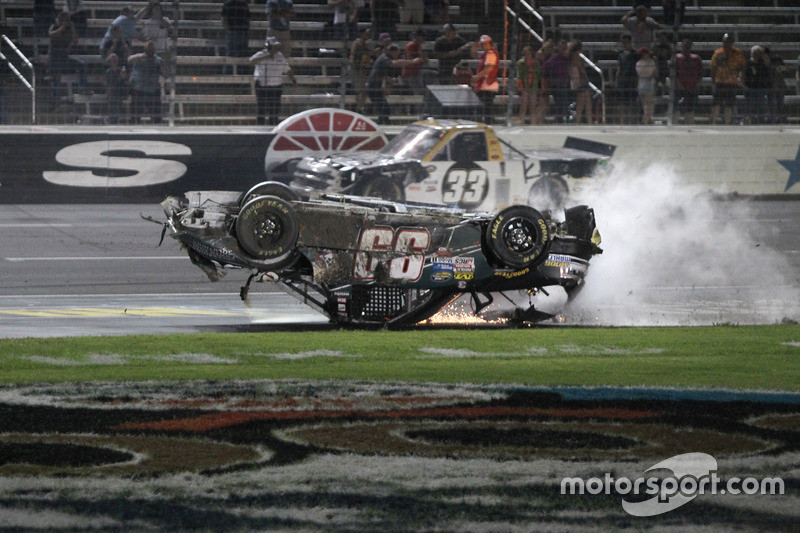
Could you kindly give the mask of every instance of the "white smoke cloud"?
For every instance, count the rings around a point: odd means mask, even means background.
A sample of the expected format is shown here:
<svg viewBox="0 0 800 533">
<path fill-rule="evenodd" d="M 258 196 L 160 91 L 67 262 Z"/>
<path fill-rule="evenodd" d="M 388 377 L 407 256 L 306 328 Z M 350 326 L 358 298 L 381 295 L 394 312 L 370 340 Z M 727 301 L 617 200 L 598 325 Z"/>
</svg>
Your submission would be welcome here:
<svg viewBox="0 0 800 533">
<path fill-rule="evenodd" d="M 698 187 L 683 182 L 673 169 L 664 164 L 655 164 L 639 169 L 618 163 L 610 176 L 594 180 L 574 197 L 575 203 L 584 203 L 594 208 L 605 252 L 592 259 L 586 285 L 565 313 L 567 322 L 612 325 L 701 325 L 725 323 L 758 324 L 800 319 L 800 283 L 787 258 L 758 239 L 771 229 L 755 220 L 746 201 L 716 201 Z"/>
</svg>

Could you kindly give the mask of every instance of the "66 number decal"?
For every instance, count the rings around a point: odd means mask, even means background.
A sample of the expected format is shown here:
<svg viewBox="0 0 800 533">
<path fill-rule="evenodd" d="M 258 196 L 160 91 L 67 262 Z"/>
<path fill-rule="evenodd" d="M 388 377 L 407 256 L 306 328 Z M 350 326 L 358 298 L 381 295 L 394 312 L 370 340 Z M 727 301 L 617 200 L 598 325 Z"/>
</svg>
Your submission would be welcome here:
<svg viewBox="0 0 800 533">
<path fill-rule="evenodd" d="M 356 253 L 354 271 L 354 277 L 363 280 L 373 280 L 379 265 L 387 266 L 385 274 L 390 279 L 413 281 L 418 280 L 421 276 L 425 260 L 424 252 L 428 250 L 431 240 L 429 230 L 422 228 L 394 228 L 377 226 L 362 230 L 359 240 L 358 249 L 362 251 Z M 389 259 L 388 264 L 377 252 L 382 252 L 390 255 L 394 253 L 403 255 Z"/>
<path fill-rule="evenodd" d="M 442 202 L 447 205 L 457 205 L 464 208 L 477 207 L 484 201 L 488 193 L 489 180 L 487 171 L 478 165 L 467 167 L 452 166 L 443 177 L 442 186 Z"/>
</svg>

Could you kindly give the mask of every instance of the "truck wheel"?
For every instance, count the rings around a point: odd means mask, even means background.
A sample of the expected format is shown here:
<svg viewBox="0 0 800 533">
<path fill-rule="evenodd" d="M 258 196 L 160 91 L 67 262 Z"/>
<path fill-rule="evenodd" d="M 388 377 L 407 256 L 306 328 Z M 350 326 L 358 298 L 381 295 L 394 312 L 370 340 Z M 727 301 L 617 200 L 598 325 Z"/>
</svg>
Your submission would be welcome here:
<svg viewBox="0 0 800 533">
<path fill-rule="evenodd" d="M 289 201 L 296 201 L 301 200 L 297 193 L 286 185 L 282 183 L 274 181 L 266 181 L 257 184 L 251 188 L 240 197 L 239 202 L 240 207 L 250 200 L 258 196 L 274 196 Z"/>
<path fill-rule="evenodd" d="M 289 201 L 273 196 L 259 196 L 246 202 L 241 209 L 235 225 L 237 239 L 242 249 L 255 258 L 265 263 L 270 268 L 279 268 L 286 265 L 294 260 L 296 251 L 296 245 L 299 234 L 298 222 L 294 210 Z"/>
<path fill-rule="evenodd" d="M 392 179 L 377 177 L 369 177 L 364 179 L 353 188 L 354 194 L 361 196 L 374 197 L 390 201 L 403 203 L 405 200 L 405 194 L 402 186 Z"/>
<path fill-rule="evenodd" d="M 517 269 L 539 265 L 546 259 L 550 241 L 550 231 L 546 220 L 539 211 L 531 207 L 518 205 L 506 208 L 499 212 L 490 222 L 485 233 L 486 244 L 490 253 L 502 266 Z"/>
</svg>

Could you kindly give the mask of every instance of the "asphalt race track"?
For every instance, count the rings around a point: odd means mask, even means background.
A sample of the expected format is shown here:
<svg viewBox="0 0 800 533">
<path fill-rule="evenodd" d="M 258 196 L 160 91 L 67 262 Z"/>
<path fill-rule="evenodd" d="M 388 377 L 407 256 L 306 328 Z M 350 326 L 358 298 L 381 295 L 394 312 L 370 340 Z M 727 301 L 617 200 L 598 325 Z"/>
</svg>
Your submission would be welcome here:
<svg viewBox="0 0 800 533">
<path fill-rule="evenodd" d="M 239 289 L 247 278 L 247 272 L 233 270 L 225 279 L 212 284 L 169 237 L 158 247 L 161 228 L 140 218 L 140 213 L 163 219 L 159 205 L 91 205 L 0 205 L 0 337 L 103 335 L 211 331 L 243 331 L 290 327 L 326 328 L 327 320 L 276 288 L 254 283 L 247 305 L 239 299 Z M 663 275 L 657 285 L 638 286 L 636 294 L 643 297 L 634 304 L 624 303 L 627 310 L 641 306 L 640 315 L 645 323 L 681 323 L 680 317 L 692 316 L 700 323 L 738 322 L 765 323 L 800 317 L 800 302 L 790 298 L 780 303 L 780 310 L 766 310 L 776 299 L 769 291 L 785 295 L 787 288 L 795 292 L 800 284 L 800 243 L 797 238 L 800 216 L 796 201 L 751 201 L 745 211 L 737 208 L 736 202 L 723 201 L 727 224 L 747 229 L 757 237 L 748 245 L 756 255 L 776 252 L 790 269 L 776 287 L 765 267 L 766 279 L 737 278 L 725 283 L 699 284 L 684 276 Z M 591 311 L 602 316 L 572 320 L 604 324 L 602 314 L 624 305 L 609 301 L 606 309 L 601 305 Z M 653 263 L 645 268 L 662 269 L 676 266 Z M 746 316 L 725 314 L 731 310 L 745 310 Z"/>
</svg>

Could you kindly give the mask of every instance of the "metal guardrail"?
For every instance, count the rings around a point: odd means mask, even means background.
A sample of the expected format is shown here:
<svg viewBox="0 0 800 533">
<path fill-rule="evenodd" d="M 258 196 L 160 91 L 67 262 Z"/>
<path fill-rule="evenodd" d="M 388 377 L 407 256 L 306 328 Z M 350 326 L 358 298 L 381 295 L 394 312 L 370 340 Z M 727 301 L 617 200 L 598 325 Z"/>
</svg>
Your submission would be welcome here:
<svg viewBox="0 0 800 533">
<path fill-rule="evenodd" d="M 4 33 L 0 37 L 0 61 L 5 61 L 11 71 L 23 84 L 31 93 L 32 98 L 31 113 L 31 123 L 36 125 L 36 79 L 34 67 L 30 60 L 23 54 Z M 19 71 L 11 61 L 3 52 L 3 45 L 6 45 L 21 59 L 25 66 L 30 72 L 30 81 Z"/>
<path fill-rule="evenodd" d="M 546 26 L 544 18 L 541 14 L 536 11 L 534 7 L 524 0 L 516 0 L 517 12 L 506 5 L 506 11 L 510 17 L 514 19 L 518 27 L 526 31 L 541 44 L 546 38 Z M 590 81 L 590 87 L 595 91 L 605 94 L 605 75 L 601 68 L 583 54 L 579 54 L 586 66 L 594 71 L 600 77 L 600 88 Z M 523 9 L 527 15 L 534 17 L 541 24 L 542 28 L 541 34 L 537 33 L 533 28 L 522 19 L 519 14 Z M 605 98 L 601 100 L 602 118 L 602 123 L 606 122 L 606 109 Z"/>
</svg>

